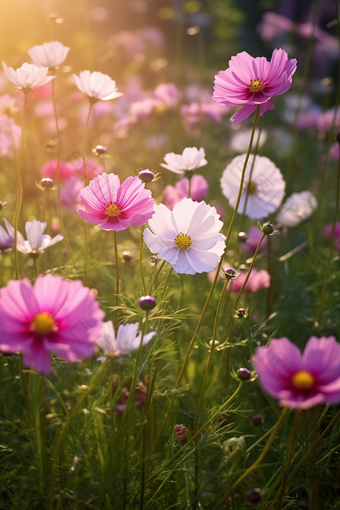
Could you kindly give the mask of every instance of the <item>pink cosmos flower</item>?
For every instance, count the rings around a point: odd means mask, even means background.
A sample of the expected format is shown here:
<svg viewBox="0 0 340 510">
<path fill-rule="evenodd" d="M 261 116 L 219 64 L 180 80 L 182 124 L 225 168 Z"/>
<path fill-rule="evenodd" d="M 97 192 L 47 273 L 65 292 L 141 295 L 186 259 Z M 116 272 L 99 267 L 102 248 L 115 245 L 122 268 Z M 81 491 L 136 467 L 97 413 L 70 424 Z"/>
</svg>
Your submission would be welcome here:
<svg viewBox="0 0 340 510">
<path fill-rule="evenodd" d="M 61 206 L 65 209 L 73 212 L 82 204 L 79 195 L 80 191 L 84 188 L 84 182 L 75 176 L 71 176 L 70 178 L 65 181 L 64 185 L 60 187 L 60 192 Z"/>
<path fill-rule="evenodd" d="M 253 268 L 248 281 L 245 287 L 244 292 L 254 293 L 261 289 L 270 287 L 271 275 L 265 270 L 260 270 Z M 238 293 L 242 287 L 247 275 L 248 271 L 246 270 L 240 270 L 238 277 L 230 281 L 227 287 L 227 292 L 233 292 Z M 208 273 L 208 277 L 209 281 L 213 282 L 216 272 L 215 270 Z M 223 264 L 223 269 L 225 270 L 228 268 L 232 267 L 232 265 L 225 262 Z"/>
<path fill-rule="evenodd" d="M 103 322 L 104 313 L 88 288 L 84 287 L 80 281 L 66 281 L 62 277 L 49 275 L 37 277 L 33 286 L 27 278 L 16 282 L 12 280 L 0 292 L 0 351 L 9 353 L 22 352 L 24 356 L 24 364 L 48 374 L 51 368 L 50 351 L 70 362 L 80 361 L 94 352 L 94 345 L 99 337 Z"/>
<path fill-rule="evenodd" d="M 168 185 L 166 186 L 163 193 L 163 199 L 162 201 L 171 211 L 176 203 L 181 201 L 184 197 L 188 198 L 189 192 L 189 179 L 185 177 L 176 182 L 175 187 Z M 191 180 L 191 197 L 193 201 L 199 202 L 205 199 L 208 192 L 209 187 L 208 183 L 204 177 L 200 175 L 194 175 Z"/>
<path fill-rule="evenodd" d="M 261 117 L 266 111 L 274 108 L 274 104 L 270 101 L 272 98 L 285 92 L 291 87 L 292 77 L 296 70 L 296 59 L 289 60 L 286 52 L 281 49 L 275 49 L 270 62 L 264 57 L 253 58 L 246 52 L 242 52 L 231 58 L 228 69 L 219 72 L 215 77 L 213 98 L 219 104 L 229 107 L 233 106 L 244 105 L 230 120 L 233 122 L 241 122 L 251 115 L 255 110 L 257 105 L 259 105 L 259 113 Z"/>
<path fill-rule="evenodd" d="M 5 62 L 2 62 L 3 69 L 6 76 L 11 82 L 21 89 L 26 89 L 24 90 L 33 89 L 39 87 L 47 83 L 56 78 L 56 76 L 47 76 L 48 72 L 48 68 L 44 67 L 38 67 L 32 64 L 24 63 L 21 67 L 16 70 L 6 65 Z"/>
<path fill-rule="evenodd" d="M 169 108 L 174 108 L 180 101 L 182 97 L 182 93 L 179 90 L 174 83 L 168 83 L 164 84 L 159 84 L 154 90 L 154 94 L 156 98 Z"/>
<path fill-rule="evenodd" d="M 253 357 L 252 361 L 262 387 L 270 395 L 279 400 L 279 405 L 294 408 L 300 408 L 304 409 L 324 403 L 335 404 L 340 403 L 340 345 L 334 337 L 311 337 L 308 341 L 303 353 L 286 337 L 272 340 L 269 345 L 257 348 Z"/>
<path fill-rule="evenodd" d="M 46 162 L 41 169 L 41 172 L 43 176 L 51 178 L 54 181 L 56 181 L 56 176 L 57 170 L 58 160 L 54 159 Z M 71 177 L 71 173 L 66 164 L 66 162 L 62 161 L 60 161 L 60 180 L 63 181 L 67 180 Z"/>
<path fill-rule="evenodd" d="M 324 229 L 324 233 L 325 237 L 330 237 L 332 229 L 332 225 L 331 223 L 327 225 L 326 225 Z M 335 226 L 334 235 L 335 238 L 340 238 L 340 222 L 336 222 Z"/>
<path fill-rule="evenodd" d="M 86 211 L 78 210 L 78 214 L 87 222 L 98 225 L 102 230 L 113 230 L 118 231 L 123 230 L 130 226 L 140 226 L 144 224 L 151 218 L 154 213 L 154 203 L 150 191 L 145 189 L 145 183 L 141 181 L 138 177 L 129 177 L 121 184 L 118 176 L 112 173 L 108 174 L 104 173 L 91 181 L 79 194 Z"/>
<path fill-rule="evenodd" d="M 161 107 L 163 105 L 159 99 L 151 98 L 146 98 L 139 101 L 137 101 L 131 104 L 129 110 L 130 116 L 136 121 L 141 121 L 145 120 L 151 116 L 155 112 L 157 108 Z"/>
<path fill-rule="evenodd" d="M 84 177 L 84 165 L 82 156 L 77 158 L 70 160 L 66 162 L 66 166 L 68 169 L 71 175 L 76 176 L 80 178 Z M 92 179 L 103 173 L 103 168 L 100 163 L 95 160 L 91 158 L 86 158 L 86 171 L 88 179 Z"/>
<path fill-rule="evenodd" d="M 21 127 L 16 124 L 13 118 L 8 117 L 5 115 L 0 115 L 0 158 L 5 156 L 9 157 L 13 157 L 20 146 L 21 138 Z"/>
</svg>

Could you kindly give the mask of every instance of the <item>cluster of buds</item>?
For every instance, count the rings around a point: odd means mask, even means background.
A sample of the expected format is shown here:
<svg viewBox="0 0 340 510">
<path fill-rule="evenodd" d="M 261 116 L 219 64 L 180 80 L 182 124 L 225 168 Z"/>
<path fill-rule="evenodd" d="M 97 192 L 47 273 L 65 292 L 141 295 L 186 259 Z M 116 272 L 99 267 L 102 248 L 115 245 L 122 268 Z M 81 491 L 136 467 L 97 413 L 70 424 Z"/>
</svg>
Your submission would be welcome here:
<svg viewBox="0 0 340 510">
<path fill-rule="evenodd" d="M 174 435 L 175 433 L 177 443 L 181 443 L 185 441 L 187 441 L 188 435 L 188 431 L 186 427 L 182 424 L 176 424 L 174 427 Z"/>
</svg>

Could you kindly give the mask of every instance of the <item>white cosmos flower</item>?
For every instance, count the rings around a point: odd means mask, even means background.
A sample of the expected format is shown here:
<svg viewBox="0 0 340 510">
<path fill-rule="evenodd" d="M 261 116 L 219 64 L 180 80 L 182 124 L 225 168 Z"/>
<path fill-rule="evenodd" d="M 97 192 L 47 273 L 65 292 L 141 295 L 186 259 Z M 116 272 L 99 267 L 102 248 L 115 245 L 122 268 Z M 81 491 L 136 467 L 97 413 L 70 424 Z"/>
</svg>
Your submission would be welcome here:
<svg viewBox="0 0 340 510">
<path fill-rule="evenodd" d="M 184 149 L 182 154 L 168 153 L 164 156 L 165 163 L 159 165 L 177 174 L 182 175 L 187 171 L 192 171 L 203 166 L 207 165 L 207 160 L 205 158 L 205 152 L 203 148 L 198 149 L 195 147 L 188 147 Z"/>
<path fill-rule="evenodd" d="M 6 76 L 13 84 L 17 86 L 21 89 L 32 89 L 37 88 L 53 80 L 57 76 L 47 76 L 48 71 L 48 67 L 38 67 L 32 64 L 24 63 L 21 67 L 16 70 L 6 65 L 5 62 L 2 62 L 3 69 Z"/>
<path fill-rule="evenodd" d="M 111 100 L 122 96 L 122 93 L 118 92 L 116 86 L 116 82 L 107 75 L 100 72 L 91 72 L 88 70 L 80 72 L 79 76 L 73 74 L 71 77 L 72 82 L 77 86 L 80 91 L 84 93 L 90 98 L 97 100 Z"/>
<path fill-rule="evenodd" d="M 62 64 L 65 60 L 71 47 L 67 47 L 58 41 L 51 41 L 43 44 L 34 46 L 27 51 L 33 63 L 34 64 L 39 67 L 44 67 L 53 68 Z"/>
<path fill-rule="evenodd" d="M 8 232 L 9 233 L 6 232 L 4 228 L 0 225 L 0 251 L 3 251 L 8 250 L 12 248 L 14 243 L 14 235 L 11 235 L 10 231 L 8 229 L 8 225 L 12 226 L 7 222 L 6 225 Z"/>
<path fill-rule="evenodd" d="M 51 236 L 44 234 L 47 224 L 46 222 L 42 222 L 35 220 L 26 222 L 25 227 L 27 237 L 26 241 L 18 230 L 17 235 L 17 250 L 24 254 L 38 254 L 43 253 L 44 249 L 45 249 L 55 244 L 63 239 L 63 235 L 57 235 L 52 240 Z M 14 229 L 5 218 L 4 220 L 8 231 L 10 235 L 14 236 Z"/>
<path fill-rule="evenodd" d="M 120 325 L 117 332 L 117 338 L 116 338 L 112 321 L 108 321 L 103 324 L 103 326 L 98 343 L 99 347 L 107 354 L 114 355 L 125 355 L 139 348 L 141 340 L 141 333 L 139 330 L 139 324 L 135 323 Z M 146 345 L 156 334 L 156 332 L 151 332 L 143 336 L 143 345 Z"/>
<path fill-rule="evenodd" d="M 249 140 L 251 135 L 251 129 L 241 130 L 234 133 L 231 138 L 230 143 L 231 148 L 236 152 L 241 153 L 247 152 L 249 144 Z M 264 130 L 262 130 L 260 136 L 259 143 L 258 147 L 261 148 L 267 140 L 267 132 Z M 258 137 L 259 130 L 256 128 L 254 136 L 253 147 L 256 145 Z"/>
<path fill-rule="evenodd" d="M 169 263 L 177 273 L 191 274 L 207 272 L 215 268 L 224 252 L 225 246 L 225 236 L 219 233 L 223 225 L 215 208 L 203 202 L 195 202 L 188 198 L 184 198 L 176 204 L 171 212 L 164 204 L 155 205 L 155 213 L 148 223 L 148 228 L 144 232 L 144 240 L 152 253 L 157 253 Z"/>
<path fill-rule="evenodd" d="M 297 193 L 293 193 L 285 202 L 279 211 L 276 222 L 277 226 L 293 227 L 301 223 L 310 217 L 316 208 L 317 206 L 317 201 L 314 195 L 309 191 L 305 191 Z"/>
<path fill-rule="evenodd" d="M 286 184 L 280 171 L 269 158 L 261 156 L 256 156 L 251 178 L 250 187 L 245 213 L 248 216 L 253 219 L 261 219 L 276 211 L 280 205 L 284 197 Z M 220 181 L 223 195 L 227 198 L 231 207 L 235 208 L 239 189 L 241 176 L 246 154 L 235 157 L 223 172 L 222 176 Z M 243 212 L 250 173 L 254 156 L 250 155 L 246 169 L 243 189 L 239 206 L 238 213 Z"/>
</svg>

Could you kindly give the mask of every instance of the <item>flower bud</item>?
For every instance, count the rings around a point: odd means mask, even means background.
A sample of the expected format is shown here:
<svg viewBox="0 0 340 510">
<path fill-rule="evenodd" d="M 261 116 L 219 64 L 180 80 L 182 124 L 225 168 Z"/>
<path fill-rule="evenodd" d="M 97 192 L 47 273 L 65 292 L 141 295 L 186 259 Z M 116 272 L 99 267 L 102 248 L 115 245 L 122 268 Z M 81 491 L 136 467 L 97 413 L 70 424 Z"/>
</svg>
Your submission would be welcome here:
<svg viewBox="0 0 340 510">
<path fill-rule="evenodd" d="M 154 173 L 150 170 L 149 169 L 145 169 L 141 171 L 140 171 L 138 176 L 142 181 L 146 183 L 147 182 L 151 182 L 154 178 L 155 177 Z"/>
<path fill-rule="evenodd" d="M 262 422 L 262 418 L 258 415 L 256 415 L 251 418 L 252 423 L 256 426 L 260 426 Z"/>
<path fill-rule="evenodd" d="M 142 296 L 138 301 L 139 306 L 142 310 L 147 311 L 152 310 L 156 305 L 156 301 L 154 297 L 148 295 L 146 296 Z"/>
<path fill-rule="evenodd" d="M 238 236 L 240 243 L 244 243 L 247 242 L 248 238 L 248 236 L 246 232 L 239 232 Z"/>
<path fill-rule="evenodd" d="M 92 151 L 96 156 L 100 156 L 105 154 L 107 151 L 107 147 L 101 145 L 97 145 Z"/>
<path fill-rule="evenodd" d="M 182 424 L 176 424 L 174 427 L 174 433 L 177 438 L 177 443 L 182 443 L 182 442 L 187 440 L 188 436 L 188 431 L 186 427 Z"/>
<path fill-rule="evenodd" d="M 54 184 L 53 180 L 50 178 L 42 178 L 40 182 L 41 189 L 42 188 L 47 189 L 49 189 L 53 188 Z"/>
<path fill-rule="evenodd" d="M 124 251 L 122 255 L 124 261 L 129 262 L 133 257 L 132 253 L 129 251 Z"/>
<path fill-rule="evenodd" d="M 0 201 L 0 212 L 7 204 L 7 202 L 4 202 Z"/>
<path fill-rule="evenodd" d="M 253 489 L 252 491 L 248 492 L 247 496 L 247 500 L 252 503 L 259 503 L 261 500 L 261 493 L 259 489 Z"/>
<path fill-rule="evenodd" d="M 237 374 L 239 379 L 245 381 L 251 379 L 251 371 L 245 368 L 240 368 L 239 370 L 238 368 Z"/>
<path fill-rule="evenodd" d="M 229 268 L 225 269 L 222 268 L 223 273 L 226 278 L 230 280 L 235 279 L 239 276 L 240 273 L 234 269 L 233 268 Z"/>
<path fill-rule="evenodd" d="M 269 222 L 266 222 L 262 224 L 261 228 L 262 232 L 266 235 L 272 235 L 274 232 L 275 234 L 275 228 L 273 224 Z"/>
<path fill-rule="evenodd" d="M 239 318 L 247 316 L 246 315 L 246 309 L 242 308 L 240 308 L 237 310 L 237 314 Z"/>
</svg>

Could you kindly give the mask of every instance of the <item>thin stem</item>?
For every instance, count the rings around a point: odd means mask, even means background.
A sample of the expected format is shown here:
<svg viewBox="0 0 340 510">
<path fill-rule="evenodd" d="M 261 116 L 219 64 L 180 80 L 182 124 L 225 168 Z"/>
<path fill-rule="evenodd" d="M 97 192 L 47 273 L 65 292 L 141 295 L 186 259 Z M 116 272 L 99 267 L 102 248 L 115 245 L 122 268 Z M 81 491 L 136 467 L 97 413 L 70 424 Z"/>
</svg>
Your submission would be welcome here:
<svg viewBox="0 0 340 510">
<path fill-rule="evenodd" d="M 180 373 L 177 379 L 174 390 L 178 388 L 184 374 L 186 366 L 188 361 L 198 333 L 202 324 L 214 290 L 223 261 L 223 254 L 216 269 L 216 273 L 209 293 L 193 336 L 189 344 L 186 355 L 181 368 Z M 249 145 L 242 171 L 238 196 L 236 204 L 228 230 L 225 243 L 225 252 L 228 246 L 234 224 L 242 193 L 245 173 L 253 142 L 256 125 L 259 113 L 259 108 L 257 105 Z M 171 406 L 175 397 L 173 396 L 169 405 L 158 436 L 155 443 L 155 449 L 162 434 L 171 410 Z"/>
<path fill-rule="evenodd" d="M 35 257 L 33 257 L 34 269 L 35 278 L 39 277 L 38 276 L 37 262 L 37 258 Z"/>
<path fill-rule="evenodd" d="M 24 174 L 25 160 L 26 131 L 25 127 L 25 118 L 26 112 L 27 98 L 28 92 L 24 92 L 24 102 L 22 111 L 21 126 L 21 162 L 18 161 L 17 170 L 18 192 L 14 220 L 14 242 L 13 246 L 14 252 L 14 259 L 16 279 L 19 279 L 19 265 L 17 244 L 18 230 L 19 218 L 22 205 L 23 195 L 23 188 L 22 175 Z"/>
<path fill-rule="evenodd" d="M 188 177 L 188 198 L 191 198 L 191 182 L 192 176 Z"/>
<path fill-rule="evenodd" d="M 286 466 L 283 474 L 281 487 L 277 498 L 278 502 L 277 510 L 281 510 L 282 500 L 284 495 L 288 474 L 291 463 L 296 445 L 301 416 L 301 412 L 299 409 L 296 413 L 290 442 L 288 455 L 287 457 Z"/>
<path fill-rule="evenodd" d="M 86 122 L 83 142 L 82 153 L 84 172 L 84 183 L 86 187 L 89 181 L 88 180 L 86 162 L 86 152 L 88 139 L 89 129 L 89 122 L 93 106 L 94 103 L 90 100 L 90 104 Z M 88 257 L 88 249 L 89 242 L 88 225 L 85 221 L 84 228 L 84 242 L 85 246 L 84 253 L 84 257 L 85 275 L 87 275 Z"/>
<path fill-rule="evenodd" d="M 208 375 L 211 363 L 215 345 L 217 329 L 219 314 L 224 295 L 228 284 L 231 279 L 227 278 L 224 283 L 219 299 L 215 315 L 211 345 L 210 352 L 203 382 L 199 399 L 199 406 L 203 405 L 202 404 L 205 392 Z"/>
<path fill-rule="evenodd" d="M 142 226 L 141 229 L 140 251 L 140 269 L 142 280 L 143 295 L 146 295 L 147 291 L 146 288 L 146 284 L 144 272 L 143 261 L 143 255 L 144 241 L 143 236 L 144 230 L 144 226 Z"/>
<path fill-rule="evenodd" d="M 318 323 L 322 316 L 323 307 L 327 289 L 329 276 L 331 265 L 332 255 L 336 224 L 339 212 L 340 190 L 340 155 L 339 157 L 338 170 L 336 188 L 336 203 L 331 232 L 329 243 L 329 253 L 326 266 L 325 274 L 322 287 L 320 300 L 317 317 Z M 340 149 L 340 138 L 338 141 Z"/>
<path fill-rule="evenodd" d="M 312 446 L 305 454 L 300 460 L 291 473 L 288 477 L 286 483 L 288 483 L 298 470 L 305 461 L 316 448 L 323 438 L 331 428 L 339 417 L 340 417 L 340 409 L 323 432 Z"/>
<path fill-rule="evenodd" d="M 262 242 L 266 234 L 263 233 L 259 242 L 257 246 L 251 263 L 245 280 L 239 292 L 235 301 L 233 310 L 236 310 L 240 299 L 245 287 L 248 282 L 251 273 L 259 250 Z M 229 343 L 230 338 L 232 331 L 234 323 L 234 316 L 232 315 L 231 319 L 227 338 L 223 345 L 225 345 Z"/>
<path fill-rule="evenodd" d="M 60 183 L 60 153 L 57 160 L 56 180 L 57 192 L 57 210 L 59 222 L 60 231 L 63 237 L 66 248 L 73 265 L 75 264 L 75 259 L 71 247 L 69 243 L 67 234 L 63 220 L 61 204 Z M 55 80 L 52 80 L 52 97 L 56 127 L 57 134 L 58 138 L 58 144 L 60 144 L 60 136 L 57 110 L 55 94 Z"/>
<path fill-rule="evenodd" d="M 247 188 L 245 198 L 244 205 L 241 217 L 239 229 L 240 232 L 243 231 L 244 220 L 245 218 L 245 213 L 249 196 L 250 192 L 251 184 L 251 180 L 255 163 L 256 158 L 258 151 L 261 134 L 262 129 L 263 125 L 263 117 L 264 116 L 260 117 L 258 133 L 257 139 L 254 152 L 253 158 L 249 175 Z"/>
<path fill-rule="evenodd" d="M 258 458 L 233 485 L 224 495 L 217 505 L 212 510 L 217 510 L 223 503 L 231 493 L 235 491 L 238 486 L 244 479 L 248 477 L 249 474 L 253 472 L 256 468 L 262 461 L 266 455 L 273 440 L 275 435 L 283 420 L 287 412 L 288 408 L 283 408 L 283 409 L 266 443 L 263 450 Z"/>
<path fill-rule="evenodd" d="M 119 301 L 119 267 L 118 252 L 117 239 L 117 235 L 116 231 L 113 231 L 114 239 L 115 262 L 115 271 L 116 281 L 115 292 L 116 296 L 115 297 L 115 301 L 116 307 L 118 307 Z M 116 309 L 115 312 L 115 318 L 116 326 L 118 326 L 117 321 L 118 323 L 118 309 Z"/>
<path fill-rule="evenodd" d="M 42 193 L 42 198 L 41 215 L 41 220 L 43 223 L 45 216 L 46 205 L 47 199 L 47 194 L 46 196 L 47 190 L 44 190 Z"/>
</svg>

